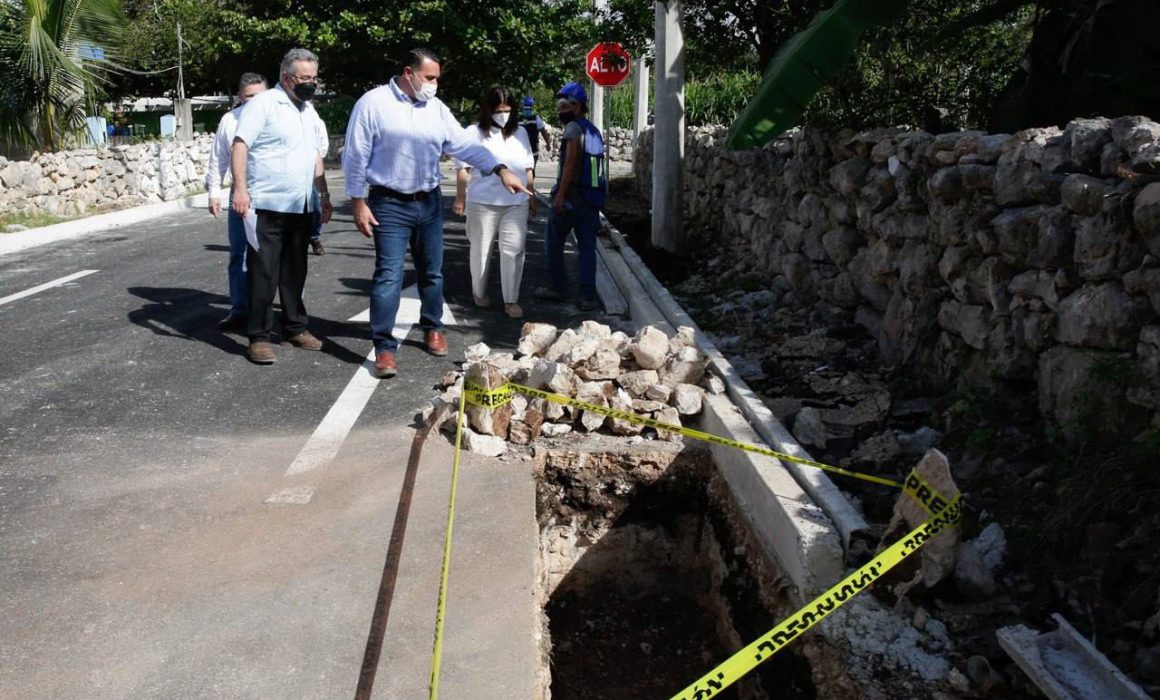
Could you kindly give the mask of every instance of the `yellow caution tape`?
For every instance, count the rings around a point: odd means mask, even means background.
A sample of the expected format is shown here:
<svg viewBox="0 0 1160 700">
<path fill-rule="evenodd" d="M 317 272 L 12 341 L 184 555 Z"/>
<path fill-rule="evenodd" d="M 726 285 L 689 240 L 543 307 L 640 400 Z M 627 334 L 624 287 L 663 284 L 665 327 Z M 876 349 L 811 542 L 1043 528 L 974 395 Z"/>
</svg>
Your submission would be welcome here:
<svg viewBox="0 0 1160 700">
<path fill-rule="evenodd" d="M 489 389 L 469 381 L 465 381 L 463 391 L 467 402 L 480 407 L 491 409 L 498 408 L 510 402 L 517 392 L 514 385 L 508 384 L 496 389 Z"/>
<path fill-rule="evenodd" d="M 438 600 L 429 689 L 429 700 L 437 700 L 441 666 L 443 636 L 454 517 L 460 461 L 462 438 L 465 416 L 465 402 L 466 392 L 461 394 L 457 416 L 455 450 L 450 490 Z"/>
<path fill-rule="evenodd" d="M 673 697 L 672 700 L 708 700 L 743 677 L 867 587 L 947 527 L 956 524 L 961 518 L 961 500 L 957 498 L 942 508 L 941 513 L 932 517 L 820 596 L 809 603 Z"/>
<path fill-rule="evenodd" d="M 557 394 L 516 384 L 508 384 L 497 389 L 487 389 L 471 382 L 465 382 L 463 393 L 469 403 L 486 408 L 496 408 L 508 402 L 517 393 L 536 398 L 541 398 L 557 404 L 573 407 L 618 419 L 679 434 L 690 438 L 714 443 L 854 478 L 882 485 L 903 488 L 904 484 L 890 479 L 862 473 L 775 451 L 756 445 L 740 442 L 689 428 L 668 424 L 630 412 L 621 411 L 607 407 L 588 403 Z"/>
<path fill-rule="evenodd" d="M 827 591 L 676 695 L 672 700 L 708 700 L 743 677 L 871 584 L 947 527 L 956 524 L 961 518 L 961 497 L 947 499 L 915 472 L 910 472 L 903 483 L 833 466 L 692 429 L 673 425 L 631 413 L 516 384 L 508 384 L 496 389 L 488 389 L 472 382 L 465 382 L 460 404 L 460 428 L 464 402 L 487 408 L 497 408 L 509 402 L 516 393 L 675 433 L 680 435 L 888 486 L 900 488 L 933 516 Z M 442 635 L 443 598 L 449 553 L 451 519 L 454 507 L 455 476 L 453 474 L 451 511 L 449 518 L 439 615 L 437 619 L 436 658 L 433 662 L 432 700 L 437 688 L 439 643 Z M 457 431 L 455 473 L 458 469 L 460 435 Z"/>
<path fill-rule="evenodd" d="M 939 515 L 949 504 L 949 500 L 927 483 L 917 472 L 912 470 L 906 477 L 903 488 L 904 492 L 909 495 L 925 509 L 930 515 Z"/>
</svg>

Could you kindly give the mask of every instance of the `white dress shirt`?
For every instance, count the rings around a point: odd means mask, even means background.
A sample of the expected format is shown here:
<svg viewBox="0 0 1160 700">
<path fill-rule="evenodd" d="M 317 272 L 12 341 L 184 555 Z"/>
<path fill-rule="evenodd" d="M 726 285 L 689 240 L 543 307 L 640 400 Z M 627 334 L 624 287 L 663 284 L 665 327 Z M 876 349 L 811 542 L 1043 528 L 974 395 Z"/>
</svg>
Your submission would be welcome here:
<svg viewBox="0 0 1160 700">
<path fill-rule="evenodd" d="M 231 156 L 231 150 L 237 129 L 238 119 L 244 105 L 239 105 L 225 114 L 221 119 L 215 133 L 208 160 L 205 181 L 205 185 L 210 199 L 222 199 L 222 189 L 226 176 L 230 172 Z"/>
<path fill-rule="evenodd" d="M 353 198 L 365 198 L 370 185 L 383 186 L 406 194 L 433 190 L 440 182 L 439 160 L 443 152 L 469 163 L 484 173 L 491 174 L 498 163 L 492 154 L 459 124 L 446 106 L 437 97 L 423 102 L 411 100 L 392 79 L 389 83 L 369 91 L 360 98 L 353 109 L 347 129 L 343 157 L 346 193 Z"/>
</svg>

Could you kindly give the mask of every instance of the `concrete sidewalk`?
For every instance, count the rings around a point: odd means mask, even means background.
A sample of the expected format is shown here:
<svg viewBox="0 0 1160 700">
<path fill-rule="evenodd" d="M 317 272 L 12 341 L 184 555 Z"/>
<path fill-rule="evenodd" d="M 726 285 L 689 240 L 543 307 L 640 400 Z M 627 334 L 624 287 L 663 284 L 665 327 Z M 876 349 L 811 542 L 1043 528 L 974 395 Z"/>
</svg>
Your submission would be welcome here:
<svg viewBox="0 0 1160 700">
<path fill-rule="evenodd" d="M 37 562 L 10 573 L 10 585 L 1 593 L 0 698 L 349 698 L 354 696 L 413 430 L 363 429 L 351 436 L 310 505 L 262 505 L 300 440 L 254 434 L 245 448 L 188 468 L 181 492 L 165 489 L 162 478 L 137 474 L 108 486 L 121 492 L 118 508 L 95 519 L 82 514 L 59 519 L 30 533 L 3 555 L 6 562 Z M 531 462 L 472 459 L 463 460 L 447 612 L 442 698 L 531 698 L 535 684 L 538 625 L 534 594 L 537 531 Z M 443 436 L 432 435 L 424 451 L 374 698 L 426 697 L 453 446 Z M 87 487 L 80 482 L 59 485 L 82 500 Z"/>
</svg>

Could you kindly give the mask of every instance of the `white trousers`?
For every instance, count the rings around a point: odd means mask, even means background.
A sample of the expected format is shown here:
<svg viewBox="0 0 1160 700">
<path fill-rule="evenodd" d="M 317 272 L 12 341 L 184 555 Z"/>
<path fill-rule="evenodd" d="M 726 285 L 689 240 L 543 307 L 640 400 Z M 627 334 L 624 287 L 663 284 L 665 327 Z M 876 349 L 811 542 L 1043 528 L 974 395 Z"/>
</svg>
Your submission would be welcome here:
<svg viewBox="0 0 1160 700">
<path fill-rule="evenodd" d="M 476 298 L 487 297 L 487 283 L 493 242 L 498 238 L 501 284 L 504 303 L 518 303 L 525 258 L 525 245 L 527 234 L 528 206 L 526 202 L 515 205 L 494 205 L 469 202 L 466 206 L 466 231 L 470 246 L 469 259 L 473 293 Z"/>
</svg>

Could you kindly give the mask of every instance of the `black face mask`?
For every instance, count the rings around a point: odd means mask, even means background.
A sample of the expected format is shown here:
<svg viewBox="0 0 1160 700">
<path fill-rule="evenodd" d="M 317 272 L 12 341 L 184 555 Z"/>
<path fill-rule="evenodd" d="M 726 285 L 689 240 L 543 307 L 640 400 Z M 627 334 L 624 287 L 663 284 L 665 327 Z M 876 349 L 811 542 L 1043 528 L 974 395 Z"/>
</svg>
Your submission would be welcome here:
<svg viewBox="0 0 1160 700">
<path fill-rule="evenodd" d="M 295 95 L 299 100 L 308 101 L 312 99 L 316 93 L 317 87 L 317 83 L 299 83 L 294 86 L 293 91 Z"/>
<path fill-rule="evenodd" d="M 562 124 L 567 124 L 575 120 L 576 116 L 574 112 L 569 111 L 565 112 L 559 112 L 557 115 Z"/>
</svg>

